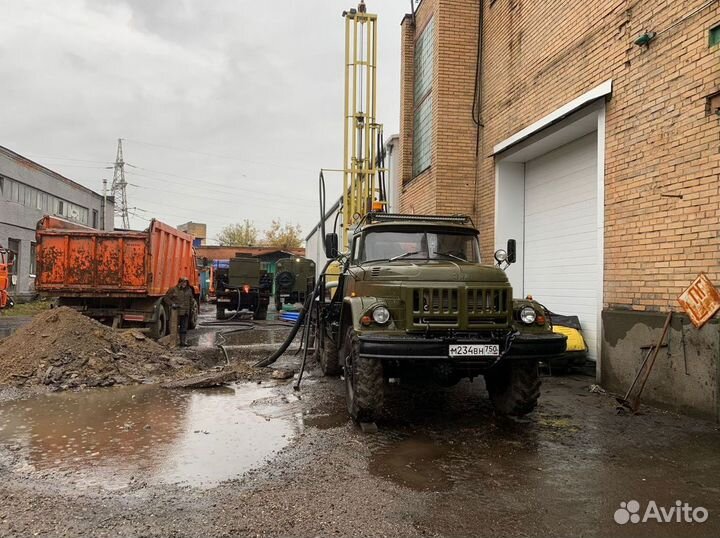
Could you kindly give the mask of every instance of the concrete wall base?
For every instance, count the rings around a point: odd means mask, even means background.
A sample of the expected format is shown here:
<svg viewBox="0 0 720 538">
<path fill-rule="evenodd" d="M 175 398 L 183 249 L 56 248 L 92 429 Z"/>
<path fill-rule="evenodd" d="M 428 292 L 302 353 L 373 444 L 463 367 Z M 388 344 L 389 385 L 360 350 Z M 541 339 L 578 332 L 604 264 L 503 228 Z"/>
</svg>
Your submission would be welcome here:
<svg viewBox="0 0 720 538">
<path fill-rule="evenodd" d="M 668 346 L 661 349 L 642 396 L 642 402 L 689 414 L 720 421 L 719 387 L 720 383 L 720 325 L 717 320 L 712 320 L 698 331 L 684 314 L 674 313 L 666 342 Z M 600 380 L 604 388 L 623 395 L 632 382 L 641 364 L 646 350 L 642 348 L 658 341 L 667 313 L 655 312 L 639 312 L 616 309 L 605 309 L 602 314 L 603 324 L 602 354 Z"/>
</svg>

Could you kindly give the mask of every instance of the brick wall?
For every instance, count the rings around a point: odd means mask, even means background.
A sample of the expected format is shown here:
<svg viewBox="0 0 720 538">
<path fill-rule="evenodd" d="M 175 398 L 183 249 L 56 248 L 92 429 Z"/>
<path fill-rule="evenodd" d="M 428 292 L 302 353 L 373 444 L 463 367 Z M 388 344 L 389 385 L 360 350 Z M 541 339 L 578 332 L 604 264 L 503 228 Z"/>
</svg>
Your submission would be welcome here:
<svg viewBox="0 0 720 538">
<path fill-rule="evenodd" d="M 401 204 L 402 211 L 417 213 L 472 213 L 476 199 L 470 192 L 474 192 L 476 183 L 475 158 L 477 128 L 471 114 L 475 85 L 478 15 L 479 5 L 477 0 L 423 0 L 418 9 L 414 27 L 410 16 L 404 20 L 402 28 L 401 94 L 402 98 L 401 117 L 401 148 L 404 188 Z M 433 139 L 431 168 L 416 177 L 412 178 L 412 153 L 413 76 L 414 44 L 431 18 L 435 18 L 435 55 L 432 97 L 433 101 Z"/>
<path fill-rule="evenodd" d="M 647 30 L 662 31 L 707 1 L 703 0 L 636 2 L 609 0 L 567 1 L 485 0 L 484 47 L 481 147 L 477 190 L 474 186 L 475 133 L 471 115 L 478 1 L 425 0 L 418 11 L 418 26 L 432 15 L 437 16 L 435 142 L 432 170 L 405 185 L 402 201 L 403 211 L 471 212 L 480 229 L 484 258 L 490 257 L 494 246 L 495 162 L 491 155 L 493 146 L 604 81 L 613 79 L 613 95 L 607 105 L 605 171 L 605 304 L 652 311 L 676 307 L 675 298 L 700 270 L 720 285 L 719 239 L 720 195 L 720 118 L 706 113 L 706 96 L 720 90 L 720 47 L 708 48 L 708 29 L 720 22 L 720 2 L 659 35 L 646 49 L 632 43 Z M 401 127 L 403 160 L 411 159 L 410 128 L 405 121 Z M 412 110 L 412 93 L 404 70 L 403 109 Z M 404 28 L 404 55 L 410 54 L 411 42 L 406 21 Z"/>
</svg>

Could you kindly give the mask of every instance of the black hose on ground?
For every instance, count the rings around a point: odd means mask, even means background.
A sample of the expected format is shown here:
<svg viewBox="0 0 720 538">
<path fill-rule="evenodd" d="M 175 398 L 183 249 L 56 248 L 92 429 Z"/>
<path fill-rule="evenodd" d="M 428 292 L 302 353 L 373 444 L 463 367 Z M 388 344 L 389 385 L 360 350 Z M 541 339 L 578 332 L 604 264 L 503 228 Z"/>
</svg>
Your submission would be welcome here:
<svg viewBox="0 0 720 538">
<path fill-rule="evenodd" d="M 310 333 L 308 325 L 312 322 L 312 313 L 309 318 L 307 323 L 305 323 L 304 342 L 304 348 L 303 357 L 300 370 L 297 381 L 293 388 L 296 392 L 300 389 L 300 385 L 302 380 L 306 364 L 308 352 L 309 340 L 309 333 Z M 314 302 L 310 306 L 311 309 L 315 307 Z M 319 345 L 316 341 L 315 346 Z M 319 336 L 316 332 L 316 338 Z"/>
</svg>

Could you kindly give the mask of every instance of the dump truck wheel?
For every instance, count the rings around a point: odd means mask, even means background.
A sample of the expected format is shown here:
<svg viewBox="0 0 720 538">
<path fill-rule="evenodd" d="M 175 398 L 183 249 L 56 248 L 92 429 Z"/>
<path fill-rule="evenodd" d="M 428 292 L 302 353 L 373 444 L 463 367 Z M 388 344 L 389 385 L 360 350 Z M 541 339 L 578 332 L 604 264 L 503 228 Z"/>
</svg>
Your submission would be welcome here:
<svg viewBox="0 0 720 538">
<path fill-rule="evenodd" d="M 383 406 L 384 400 L 384 375 L 382 362 L 377 359 L 360 358 L 359 353 L 359 341 L 353 329 L 349 328 L 344 342 L 343 349 L 347 408 L 350 415 L 357 422 L 374 422 Z"/>
<path fill-rule="evenodd" d="M 492 402 L 496 412 L 501 415 L 520 416 L 526 415 L 534 410 L 540 395 L 541 382 L 539 377 L 537 361 L 529 361 L 511 360 L 499 365 L 491 372 L 485 375 L 486 385 Z"/>
<path fill-rule="evenodd" d="M 198 302 L 196 300 L 192 300 L 191 310 L 188 322 L 188 328 L 193 331 L 198 326 L 199 308 Z"/>
<path fill-rule="evenodd" d="M 153 339 L 158 340 L 163 337 L 167 334 L 167 314 L 165 308 L 161 305 L 158 310 L 157 320 L 149 326 L 149 336 Z"/>
<path fill-rule="evenodd" d="M 266 320 L 267 318 L 267 313 L 268 307 L 266 306 L 261 306 L 263 307 L 258 306 L 256 312 L 255 310 L 254 319 L 257 320 Z"/>
<path fill-rule="evenodd" d="M 216 320 L 225 320 L 226 318 L 225 308 L 223 304 L 218 303 L 216 307 Z"/>
</svg>

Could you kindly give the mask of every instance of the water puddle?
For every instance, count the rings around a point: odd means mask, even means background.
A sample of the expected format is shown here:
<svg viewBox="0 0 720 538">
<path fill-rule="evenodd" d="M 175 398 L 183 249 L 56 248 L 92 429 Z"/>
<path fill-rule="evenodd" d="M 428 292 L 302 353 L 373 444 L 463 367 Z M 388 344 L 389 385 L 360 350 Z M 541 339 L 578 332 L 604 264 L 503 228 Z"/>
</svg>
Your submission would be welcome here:
<svg viewBox="0 0 720 538">
<path fill-rule="evenodd" d="M 423 438 L 407 438 L 387 445 L 375 451 L 371 457 L 369 467 L 371 474 L 390 480 L 400 485 L 416 491 L 447 491 L 453 487 L 453 481 L 450 475 L 445 469 L 446 459 L 450 451 L 448 446 L 436 441 Z"/>
<path fill-rule="evenodd" d="M 139 481 L 151 484 L 184 484 L 209 488 L 224 480 L 235 478 L 253 468 L 257 468 L 302 430 L 301 412 L 296 398 L 283 394 L 282 388 L 252 384 L 241 384 L 233 387 L 200 391 L 171 391 L 149 386 L 122 387 L 73 393 L 57 393 L 29 400 L 0 403 L 0 445 L 13 448 L 15 469 L 66 477 L 79 485 L 97 485 L 112 489 L 123 488 Z"/>
<path fill-rule="evenodd" d="M 350 422 L 350 418 L 343 408 L 339 412 L 331 414 L 327 414 L 311 415 L 303 417 L 304 426 L 313 427 L 322 430 L 335 428 L 343 426 Z"/>
<path fill-rule="evenodd" d="M 219 330 L 208 331 L 195 335 L 190 333 L 189 342 L 193 345 L 204 347 L 211 347 L 220 344 L 228 346 L 238 346 L 251 347 L 255 346 L 268 347 L 276 347 L 282 344 L 287 337 L 290 328 L 269 326 L 267 327 L 257 326 L 251 330 L 243 330 L 236 332 L 230 332 L 233 327 L 224 327 Z"/>
</svg>

